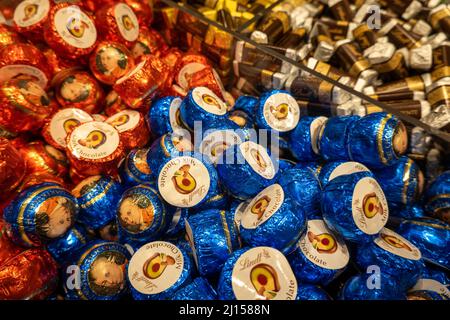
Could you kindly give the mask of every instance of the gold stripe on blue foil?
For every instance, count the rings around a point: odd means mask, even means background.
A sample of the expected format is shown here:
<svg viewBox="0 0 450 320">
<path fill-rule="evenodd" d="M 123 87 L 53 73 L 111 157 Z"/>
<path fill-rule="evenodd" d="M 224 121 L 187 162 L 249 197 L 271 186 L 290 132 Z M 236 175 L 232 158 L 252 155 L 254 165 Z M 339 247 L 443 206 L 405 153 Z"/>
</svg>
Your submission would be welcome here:
<svg viewBox="0 0 450 320">
<path fill-rule="evenodd" d="M 387 114 L 386 117 L 381 120 L 380 126 L 377 133 L 377 141 L 378 153 L 380 157 L 383 164 L 387 164 L 387 160 L 384 154 L 383 145 L 383 133 L 387 122 L 392 116 L 391 114 Z"/>
<path fill-rule="evenodd" d="M 163 151 L 165 156 L 168 157 L 170 157 L 170 154 L 165 145 L 165 143 L 164 143 L 167 136 L 167 134 L 166 134 L 161 138 L 160 143 L 160 145 Z"/>
<path fill-rule="evenodd" d="M 228 250 L 231 254 L 232 252 L 232 248 L 231 239 L 229 231 L 228 226 L 225 215 L 225 210 L 221 210 L 220 213 L 223 227 L 224 231 L 227 241 Z"/>
<path fill-rule="evenodd" d="M 411 172 L 410 172 L 412 164 L 412 161 L 409 159 L 406 164 L 405 167 L 403 175 L 404 179 L 404 183 L 403 187 L 402 196 L 403 203 L 407 204 L 407 195 L 409 184 L 410 179 L 409 178 Z"/>
<path fill-rule="evenodd" d="M 83 204 L 80 205 L 81 208 L 85 209 L 94 204 L 98 201 L 103 197 L 107 195 L 106 194 L 109 190 L 113 184 L 113 181 L 110 181 L 105 187 L 103 191 L 99 194 L 87 202 Z"/>
</svg>

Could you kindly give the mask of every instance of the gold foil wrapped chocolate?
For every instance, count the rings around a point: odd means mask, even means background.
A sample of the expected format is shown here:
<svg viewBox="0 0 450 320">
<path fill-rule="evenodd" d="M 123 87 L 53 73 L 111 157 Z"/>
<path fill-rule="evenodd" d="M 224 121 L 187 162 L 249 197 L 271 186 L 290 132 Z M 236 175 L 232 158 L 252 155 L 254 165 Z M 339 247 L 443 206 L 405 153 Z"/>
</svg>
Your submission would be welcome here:
<svg viewBox="0 0 450 320">
<path fill-rule="evenodd" d="M 79 6 L 66 3 L 61 3 L 53 7 L 50 11 L 49 17 L 44 26 L 44 38 L 48 45 L 58 54 L 66 58 L 72 59 L 76 59 L 87 55 L 94 50 L 97 39 L 97 30 L 93 20 L 88 13 L 82 10 Z"/>
<path fill-rule="evenodd" d="M 128 73 L 135 65 L 131 52 L 123 45 L 116 42 L 105 41 L 98 44 L 96 48 L 91 55 L 89 62 L 90 68 L 94 76 L 101 82 L 112 86 L 116 81 Z"/>
<path fill-rule="evenodd" d="M 12 79 L 0 86 L 0 126 L 10 132 L 15 133 L 25 132 L 38 130 L 44 125 L 45 119 L 51 115 L 55 110 L 56 106 L 51 101 L 45 92 L 38 84 L 27 77 Z"/>
<path fill-rule="evenodd" d="M 96 12 L 96 25 L 100 36 L 102 40 L 114 41 L 125 44 L 129 49 L 139 37 L 139 21 L 132 9 L 126 4 L 122 2 L 117 2 L 112 4 L 103 6 L 101 9 Z"/>
<path fill-rule="evenodd" d="M 97 113 L 101 110 L 104 96 L 103 90 L 95 78 L 94 78 L 87 72 L 67 69 L 55 77 L 56 88 L 55 89 L 57 102 L 64 108 L 70 107 L 73 108 L 78 108 L 92 114 Z"/>
<path fill-rule="evenodd" d="M 154 56 L 144 56 L 134 69 L 128 74 L 117 81 L 113 88 L 125 103 L 131 108 L 136 109 L 147 103 L 148 104 L 150 100 L 163 91 L 168 87 L 169 69 L 162 61 L 162 60 Z"/>
<path fill-rule="evenodd" d="M 111 125 L 105 122 L 91 121 L 78 126 L 67 136 L 67 153 L 70 163 L 77 173 L 84 175 L 97 175 L 101 174 L 112 175 L 116 175 L 118 166 L 124 154 L 124 147 L 118 131 Z"/>
<path fill-rule="evenodd" d="M 35 141 L 29 143 L 20 149 L 19 151 L 26 163 L 27 175 L 34 173 L 44 173 L 53 175 L 59 177 L 64 177 L 68 171 L 68 162 L 65 154 L 52 146 L 44 144 L 42 141 Z"/>
<path fill-rule="evenodd" d="M 4 46 L 0 51 L 0 84 L 10 79 L 25 75 L 30 78 L 43 88 L 46 88 L 52 76 L 51 68 L 49 66 L 46 58 L 40 50 L 33 45 L 21 43 L 17 43 Z"/>
</svg>

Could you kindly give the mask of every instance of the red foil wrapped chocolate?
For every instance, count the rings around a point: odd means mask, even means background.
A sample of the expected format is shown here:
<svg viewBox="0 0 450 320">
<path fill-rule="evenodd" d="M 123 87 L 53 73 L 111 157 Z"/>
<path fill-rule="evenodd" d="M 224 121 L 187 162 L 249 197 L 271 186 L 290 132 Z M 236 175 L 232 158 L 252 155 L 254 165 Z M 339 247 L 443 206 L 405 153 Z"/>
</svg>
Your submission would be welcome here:
<svg viewBox="0 0 450 320">
<path fill-rule="evenodd" d="M 66 184 L 64 180 L 60 177 L 55 176 L 49 173 L 43 172 L 34 172 L 32 173 L 27 175 L 23 180 L 21 184 L 17 189 L 17 193 L 19 193 L 33 186 L 44 183 L 48 182 L 49 183 L 55 183 L 65 188 Z"/>
<path fill-rule="evenodd" d="M 106 97 L 105 100 L 105 105 L 104 112 L 107 116 L 111 116 L 121 111 L 128 109 L 128 107 L 113 89 Z"/>
<path fill-rule="evenodd" d="M 41 141 L 34 141 L 21 148 L 19 151 L 26 163 L 27 170 L 27 174 L 38 173 L 48 173 L 58 177 L 64 177 L 68 171 L 68 162 L 65 154 L 50 145 L 46 145 Z"/>
<path fill-rule="evenodd" d="M 113 88 L 126 104 L 131 108 L 136 109 L 140 107 L 145 103 L 149 104 L 150 100 L 167 88 L 170 71 L 169 68 L 162 61 L 162 60 L 154 56 L 144 56 L 134 69 L 128 74 L 117 81 Z"/>
<path fill-rule="evenodd" d="M 191 74 L 187 75 L 188 85 L 189 89 L 197 87 L 207 87 L 211 90 L 220 98 L 225 102 L 225 90 L 221 81 L 219 77 L 212 67 L 206 67 L 201 70 Z"/>
<path fill-rule="evenodd" d="M 43 88 L 46 88 L 52 76 L 52 72 L 46 58 L 42 52 L 37 48 L 34 45 L 21 43 L 14 44 L 8 45 L 0 49 L 0 83 L 3 83 L 20 75 L 25 75 L 32 78 L 37 84 Z"/>
<path fill-rule="evenodd" d="M 19 152 L 8 140 L 4 138 L 0 138 L 0 190 L 2 190 L 0 195 L 0 199 L 6 198 L 11 192 L 17 188 L 23 179 L 25 175 L 26 165 L 24 160 Z"/>
<path fill-rule="evenodd" d="M 98 113 L 101 111 L 103 102 L 104 94 L 102 88 L 95 78 L 88 73 L 83 71 L 69 70 L 70 69 L 64 71 L 56 76 L 57 80 L 55 80 L 56 86 L 55 90 L 58 103 L 64 108 L 69 107 L 81 109 L 89 113 Z"/>
<path fill-rule="evenodd" d="M 93 53 L 91 54 L 89 62 L 90 68 L 94 76 L 100 81 L 111 86 L 119 79 L 128 73 L 135 65 L 131 52 L 123 45 L 119 43 L 110 41 L 104 41 L 99 43 Z"/>
<path fill-rule="evenodd" d="M 65 3 L 61 3 L 53 7 L 50 12 L 49 18 L 45 24 L 44 29 L 44 38 L 48 45 L 58 54 L 70 59 L 76 59 L 89 54 L 94 50 L 97 38 L 97 30 L 92 18 L 78 6 Z"/>
<path fill-rule="evenodd" d="M 96 175 L 100 174 L 115 175 L 117 172 L 118 165 L 124 154 L 124 148 L 118 131 L 112 126 L 105 122 L 91 121 L 78 126 L 67 136 L 67 154 L 71 164 L 77 172 L 83 175 Z"/>
<path fill-rule="evenodd" d="M 110 5 L 106 5 L 96 12 L 96 25 L 102 40 L 106 40 L 113 41 L 125 44 L 127 47 L 131 48 L 134 43 L 138 38 L 139 34 L 139 22 L 134 12 L 127 4 L 121 2 L 117 2 Z"/>
<path fill-rule="evenodd" d="M 126 150 L 130 150 L 135 148 L 139 148 L 144 146 L 148 143 L 150 134 L 149 129 L 145 120 L 145 119 L 140 112 L 133 110 L 124 110 L 108 118 L 106 122 L 115 127 L 119 132 L 122 141 Z"/>
<path fill-rule="evenodd" d="M 51 101 L 43 89 L 35 82 L 28 78 L 18 78 L 12 79 L 0 86 L 0 126 L 11 132 L 16 133 L 39 130 L 43 125 L 46 119 L 55 111 L 56 107 Z"/>
<path fill-rule="evenodd" d="M 163 53 L 168 50 L 168 46 L 160 34 L 154 30 L 146 27 L 141 27 L 140 30 L 139 36 L 136 43 L 133 45 L 132 50 L 133 57 L 136 58 L 146 55 L 151 54 L 159 57 Z"/>
<path fill-rule="evenodd" d="M 2 229 L 0 233 L 0 300 L 19 300 L 28 299 L 37 300 L 44 299 L 54 291 L 57 285 L 58 275 L 58 271 L 57 264 L 46 250 L 38 248 L 26 249 L 17 246 L 10 241 L 6 234 L 4 224 L 0 221 L 0 228 Z"/>
<path fill-rule="evenodd" d="M 45 44 L 41 43 L 37 44 L 37 48 L 44 54 L 46 58 L 52 74 L 53 76 L 64 70 L 74 68 L 80 65 L 79 61 L 75 60 L 72 60 L 64 58 L 59 55 L 52 49 Z"/>
<path fill-rule="evenodd" d="M 26 37 L 30 38 L 42 40 L 43 38 L 43 33 L 44 25 L 48 19 L 51 8 L 53 5 L 51 0 L 24 0 L 17 5 L 14 12 L 13 20 L 15 29 L 20 33 L 25 35 Z"/>
<path fill-rule="evenodd" d="M 177 65 L 175 68 L 175 81 L 179 86 L 185 90 L 188 90 L 189 86 L 189 79 L 191 75 L 209 66 L 206 57 L 196 54 L 186 54 L 179 60 Z"/>
<path fill-rule="evenodd" d="M 141 26 L 148 26 L 152 23 L 153 19 L 153 10 L 151 6 L 151 2 L 149 1 L 135 0 L 125 0 L 126 3 L 132 8 L 136 15 L 138 19 Z"/>
<path fill-rule="evenodd" d="M 5 46 L 16 43 L 20 43 L 24 41 L 23 40 L 22 37 L 18 34 L 11 28 L 7 26 L 0 23 L 0 49 Z"/>
</svg>

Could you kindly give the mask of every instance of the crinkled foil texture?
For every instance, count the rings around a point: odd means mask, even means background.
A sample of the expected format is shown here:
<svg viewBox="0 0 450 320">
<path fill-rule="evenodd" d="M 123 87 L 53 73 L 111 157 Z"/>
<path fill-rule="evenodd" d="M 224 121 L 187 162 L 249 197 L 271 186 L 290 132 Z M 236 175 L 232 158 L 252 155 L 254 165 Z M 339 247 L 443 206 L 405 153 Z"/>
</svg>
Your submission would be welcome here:
<svg viewBox="0 0 450 320">
<path fill-rule="evenodd" d="M 306 116 L 300 119 L 298 124 L 294 130 L 290 134 L 290 145 L 292 154 L 300 161 L 316 161 L 320 159 L 320 156 L 315 153 L 312 146 L 311 127 L 312 122 L 319 117 Z"/>
<path fill-rule="evenodd" d="M 172 300 L 213 300 L 217 299 L 217 294 L 214 289 L 205 278 L 199 277 L 183 288 L 179 290 L 173 295 Z"/>
<path fill-rule="evenodd" d="M 348 149 L 348 140 L 350 128 L 355 122 L 359 120 L 359 116 L 343 116 L 341 117 L 333 117 L 328 120 L 325 125 L 322 136 L 319 141 L 320 151 L 322 158 L 328 161 L 346 160 L 350 160 Z"/>
<path fill-rule="evenodd" d="M 349 279 L 345 284 L 340 293 L 340 299 L 343 300 L 405 300 L 406 297 L 403 289 L 398 286 L 396 279 L 388 274 L 380 273 L 382 274 L 374 275 L 360 274 Z M 367 283 L 372 283 L 375 285 L 369 288 Z M 375 286 L 376 282 L 379 282 L 380 286 L 379 287 Z"/>
</svg>

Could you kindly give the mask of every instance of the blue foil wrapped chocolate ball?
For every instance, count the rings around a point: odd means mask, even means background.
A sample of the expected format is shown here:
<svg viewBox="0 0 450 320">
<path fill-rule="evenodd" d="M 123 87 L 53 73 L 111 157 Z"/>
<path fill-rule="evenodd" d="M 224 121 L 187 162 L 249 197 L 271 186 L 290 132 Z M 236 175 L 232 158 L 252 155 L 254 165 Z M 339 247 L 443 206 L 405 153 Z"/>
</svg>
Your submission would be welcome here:
<svg viewBox="0 0 450 320">
<path fill-rule="evenodd" d="M 408 157 L 404 156 L 393 164 L 373 171 L 373 173 L 383 190 L 389 203 L 392 207 L 404 205 L 410 205 L 420 198 L 423 189 L 424 181 L 424 177 L 418 165 Z"/>
<path fill-rule="evenodd" d="M 195 122 L 203 125 L 207 124 L 211 127 L 215 124 L 219 124 L 227 118 L 227 105 L 212 91 L 206 87 L 196 87 L 188 92 L 187 96 L 184 99 L 180 107 L 180 118 L 184 126 L 190 130 L 194 130 Z"/>
<path fill-rule="evenodd" d="M 126 280 L 126 269 L 131 256 L 126 247 L 118 243 L 101 241 L 96 240 L 88 243 L 74 254 L 63 276 L 64 290 L 66 294 L 66 299 L 71 300 L 117 300 L 124 296 L 128 291 Z M 76 285 L 76 280 L 79 275 L 79 289 Z"/>
<path fill-rule="evenodd" d="M 301 118 L 297 126 L 290 134 L 289 140 L 290 144 L 291 151 L 295 158 L 300 161 L 316 161 L 320 159 L 319 150 L 319 139 L 327 119 L 326 117 L 312 117 L 308 116 Z"/>
<path fill-rule="evenodd" d="M 406 220 L 418 218 L 426 218 L 425 212 L 422 205 L 421 204 L 415 203 L 415 204 L 403 206 L 401 207 L 395 207 L 390 210 L 390 221 L 395 222 L 401 222 L 402 220 Z"/>
<path fill-rule="evenodd" d="M 431 215 L 448 223 L 450 223 L 450 171 L 446 171 L 437 177 L 431 184 L 427 189 L 425 197 L 426 202 L 425 207 L 427 214 Z"/>
<path fill-rule="evenodd" d="M 287 170 L 294 168 L 296 164 L 294 161 L 287 159 L 279 159 L 279 167 L 280 175 Z"/>
<path fill-rule="evenodd" d="M 259 103 L 256 110 L 256 123 L 259 128 L 278 132 L 283 134 L 295 129 L 300 119 L 300 108 L 297 102 L 289 92 L 282 90 L 272 90 L 262 94 L 259 100 Z"/>
<path fill-rule="evenodd" d="M 361 118 L 352 125 L 349 131 L 348 144 L 348 149 L 352 160 L 362 163 L 371 168 L 376 168 L 391 165 L 402 155 L 406 152 L 408 143 L 408 136 L 404 124 L 394 115 L 383 112 L 373 113 Z"/>
<path fill-rule="evenodd" d="M 157 180 L 158 190 L 164 200 L 174 207 L 199 209 L 205 202 L 221 193 L 219 184 L 219 180 L 217 172 L 214 166 L 209 159 L 198 153 L 185 153 L 180 156 L 173 156 L 165 161 L 160 167 L 158 171 L 158 178 Z"/>
<path fill-rule="evenodd" d="M 321 169 L 318 176 L 322 187 L 324 187 L 330 181 L 339 176 L 359 172 L 370 172 L 370 170 L 364 165 L 357 162 L 349 161 L 336 161 L 334 162 L 329 162 L 324 165 Z"/>
<path fill-rule="evenodd" d="M 309 169 L 294 168 L 284 171 L 279 177 L 278 182 L 282 187 L 285 192 L 301 206 L 304 212 L 306 212 L 308 218 L 320 216 L 321 214 L 320 204 L 321 188 L 320 183 L 315 174 Z"/>
<path fill-rule="evenodd" d="M 238 234 L 235 228 L 232 214 L 228 211 L 222 210 L 206 210 L 191 216 L 185 221 L 186 235 L 190 243 L 198 269 L 200 275 L 208 277 L 213 276 L 219 273 L 223 265 L 231 253 L 240 248 L 240 243 L 238 239 Z"/>
<path fill-rule="evenodd" d="M 244 242 L 250 246 L 267 246 L 275 248 L 286 254 L 294 250 L 299 239 L 306 228 L 306 215 L 303 209 L 280 184 L 274 184 L 261 191 L 248 205 L 242 215 L 241 219 L 240 234 Z"/>
<path fill-rule="evenodd" d="M 356 254 L 356 264 L 360 267 L 362 272 L 366 272 L 370 266 L 377 266 L 382 274 L 389 274 L 397 280 L 399 286 L 405 290 L 412 287 L 420 277 L 424 266 L 420 250 L 409 241 L 393 231 L 383 228 L 377 238 L 371 243 L 358 246 Z"/>
<path fill-rule="evenodd" d="M 386 198 L 381 188 L 370 172 L 358 172 L 347 175 L 339 176 L 328 182 L 323 191 L 321 205 L 323 218 L 330 229 L 342 235 L 346 240 L 360 244 L 369 242 L 374 239 L 387 222 L 389 215 L 389 211 Z"/>
<path fill-rule="evenodd" d="M 89 177 L 83 180 L 72 190 L 72 194 L 77 198 L 80 209 L 80 213 L 78 217 L 79 221 L 92 229 L 98 229 L 106 225 L 115 219 L 115 211 L 123 191 L 120 183 L 113 178 L 108 176 L 102 176 L 98 175 Z"/>
<path fill-rule="evenodd" d="M 117 207 L 117 214 L 119 237 L 119 242 L 130 245 L 134 248 L 138 248 L 150 241 L 157 239 L 165 233 L 171 221 L 174 210 L 168 208 L 156 190 L 147 185 L 138 185 L 125 191 L 119 201 Z"/>
<path fill-rule="evenodd" d="M 175 292 L 187 285 L 192 281 L 192 275 L 194 268 L 193 263 L 186 253 L 181 249 L 172 243 L 163 241 L 154 241 L 143 246 L 133 254 L 129 263 L 127 271 L 127 276 L 131 291 L 132 297 L 136 300 L 167 300 L 172 298 Z"/>
<path fill-rule="evenodd" d="M 127 188 L 141 184 L 154 184 L 156 179 L 155 175 L 150 168 L 147 162 L 147 154 L 150 149 L 146 148 L 144 149 L 132 149 L 122 162 L 119 168 L 119 172 L 121 183 Z"/>
<path fill-rule="evenodd" d="M 215 290 L 205 278 L 199 277 L 194 279 L 191 283 L 177 291 L 172 297 L 172 300 L 217 300 L 217 294 Z"/>
<path fill-rule="evenodd" d="M 365 273 L 358 275 L 351 278 L 346 282 L 340 293 L 340 299 L 343 300 L 406 300 L 406 297 L 404 289 L 399 287 L 397 281 L 393 276 L 383 273 L 378 273 L 368 274 Z"/>
<path fill-rule="evenodd" d="M 293 272 L 285 256 L 279 251 L 273 248 L 267 247 L 257 247 L 253 248 L 244 248 L 233 253 L 226 262 L 220 274 L 217 290 L 219 299 L 224 300 L 296 300 L 297 296 L 298 286 Z"/>
<path fill-rule="evenodd" d="M 174 236 L 181 232 L 185 230 L 185 219 L 187 219 L 190 215 L 190 210 L 186 208 L 176 208 L 174 211 L 172 219 L 168 228 L 167 227 L 166 235 L 170 237 L 170 236 Z"/>
<path fill-rule="evenodd" d="M 229 148 L 224 152 L 223 163 L 217 163 L 217 169 L 221 182 L 230 195 L 236 198 L 244 200 L 253 197 L 266 187 L 272 184 L 276 179 L 276 175 L 278 168 L 278 162 L 270 157 L 266 148 L 252 141 L 247 141 L 239 145 L 235 145 Z"/>
<path fill-rule="evenodd" d="M 184 129 L 180 117 L 180 106 L 182 102 L 182 99 L 178 97 L 168 96 L 159 99 L 153 102 L 149 111 L 147 115 L 147 121 L 152 133 L 155 137 L 159 137 L 167 133 L 170 133 L 179 130 Z"/>
<path fill-rule="evenodd" d="M 412 288 L 408 290 L 407 296 L 408 300 L 450 300 L 450 280 L 445 272 L 438 270 L 430 268 L 425 268 L 422 273 L 422 276 Z"/>
<path fill-rule="evenodd" d="M 48 243 L 46 247 L 48 251 L 59 265 L 63 265 L 69 260 L 71 259 L 71 255 L 85 245 L 90 239 L 84 227 L 79 224 L 75 224 L 72 228 L 61 237 L 54 240 Z"/>
<path fill-rule="evenodd" d="M 314 285 L 301 283 L 298 287 L 297 297 L 296 300 L 321 301 L 326 301 L 331 300 L 331 298 L 326 291 L 324 291 L 321 287 Z"/>
<path fill-rule="evenodd" d="M 244 129 L 250 129 L 254 128 L 254 119 L 253 121 L 254 114 L 250 115 L 245 112 L 241 110 L 233 110 L 229 112 L 229 114 L 228 119 L 232 121 L 234 123 L 240 128 Z"/>
<path fill-rule="evenodd" d="M 345 161 L 350 160 L 348 149 L 349 141 L 348 142 L 350 129 L 359 118 L 359 116 L 343 116 L 341 117 L 332 117 L 324 124 L 323 131 L 319 139 L 319 148 L 321 157 L 328 161 L 346 160 Z"/>
<path fill-rule="evenodd" d="M 147 163 L 152 173 L 156 176 L 161 165 L 173 157 L 175 157 L 187 152 L 193 151 L 193 146 L 189 138 L 185 136 L 174 133 L 170 133 L 162 136 L 153 142 L 147 153 Z"/>
<path fill-rule="evenodd" d="M 440 266 L 450 270 L 450 252 L 448 249 L 450 245 L 450 225 L 438 219 L 427 218 L 404 220 L 396 230 L 402 236 L 407 239 L 420 249 L 424 260 Z"/>
<path fill-rule="evenodd" d="M 63 236 L 74 224 L 79 211 L 79 207 L 76 198 L 67 190 L 58 184 L 52 183 L 43 183 L 31 187 L 20 193 L 3 211 L 3 218 L 8 224 L 8 232 L 12 241 L 22 246 L 29 247 L 36 247 Z"/>
<path fill-rule="evenodd" d="M 235 110 L 241 110 L 251 117 L 253 117 L 256 113 L 258 105 L 259 100 L 255 97 L 247 95 L 241 95 L 236 99 L 235 104 L 233 108 Z"/>
<path fill-rule="evenodd" d="M 340 236 L 332 233 L 323 220 L 309 220 L 307 224 L 307 232 L 303 234 L 297 245 L 296 250 L 287 256 L 289 262 L 299 283 L 305 283 L 326 285 L 342 273 L 349 262 L 350 256 L 349 251 L 345 243 Z"/>
</svg>

